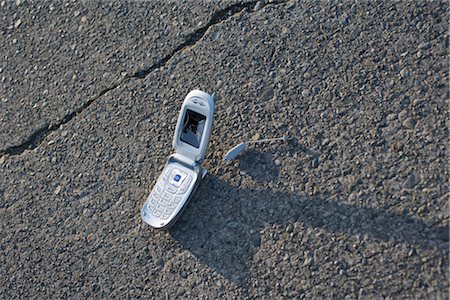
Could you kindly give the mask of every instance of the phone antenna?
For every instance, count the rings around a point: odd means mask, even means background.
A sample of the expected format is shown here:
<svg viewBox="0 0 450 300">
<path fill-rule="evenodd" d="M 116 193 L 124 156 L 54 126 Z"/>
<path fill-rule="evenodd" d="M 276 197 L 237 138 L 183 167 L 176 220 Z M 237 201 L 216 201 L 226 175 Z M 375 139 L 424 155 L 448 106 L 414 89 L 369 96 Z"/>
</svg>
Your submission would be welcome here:
<svg viewBox="0 0 450 300">
<path fill-rule="evenodd" d="M 287 142 L 288 140 L 287 136 L 282 136 L 284 137 L 275 138 L 263 139 L 250 141 L 242 142 L 237 145 L 228 151 L 225 155 L 223 159 L 225 161 L 230 161 L 237 157 L 246 147 L 247 145 L 257 143 L 263 143 L 267 142 L 278 141 Z"/>
</svg>

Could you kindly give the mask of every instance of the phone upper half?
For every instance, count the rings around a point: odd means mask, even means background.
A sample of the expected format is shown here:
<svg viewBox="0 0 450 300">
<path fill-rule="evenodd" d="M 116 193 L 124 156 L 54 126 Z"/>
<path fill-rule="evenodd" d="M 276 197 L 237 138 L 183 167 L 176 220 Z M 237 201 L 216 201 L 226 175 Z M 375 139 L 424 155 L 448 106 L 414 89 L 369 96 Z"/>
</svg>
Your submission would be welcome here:
<svg viewBox="0 0 450 300">
<path fill-rule="evenodd" d="M 193 90 L 186 97 L 181 108 L 176 128 L 173 142 L 173 146 L 177 154 L 180 154 L 190 161 L 195 162 L 201 162 L 204 158 L 212 127 L 212 123 L 214 111 L 214 104 L 212 96 L 204 92 L 197 90 Z"/>
</svg>

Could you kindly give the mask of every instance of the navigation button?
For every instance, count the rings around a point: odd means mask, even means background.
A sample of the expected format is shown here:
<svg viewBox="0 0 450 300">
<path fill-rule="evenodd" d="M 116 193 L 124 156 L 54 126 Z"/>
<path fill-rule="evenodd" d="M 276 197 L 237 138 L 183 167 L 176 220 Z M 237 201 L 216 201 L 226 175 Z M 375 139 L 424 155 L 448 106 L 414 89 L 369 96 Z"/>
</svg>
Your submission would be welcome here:
<svg viewBox="0 0 450 300">
<path fill-rule="evenodd" d="M 178 187 L 182 184 L 185 179 L 187 175 L 186 173 L 178 169 L 174 168 L 170 176 L 170 179 L 169 183 L 174 186 L 177 187 Z"/>
</svg>

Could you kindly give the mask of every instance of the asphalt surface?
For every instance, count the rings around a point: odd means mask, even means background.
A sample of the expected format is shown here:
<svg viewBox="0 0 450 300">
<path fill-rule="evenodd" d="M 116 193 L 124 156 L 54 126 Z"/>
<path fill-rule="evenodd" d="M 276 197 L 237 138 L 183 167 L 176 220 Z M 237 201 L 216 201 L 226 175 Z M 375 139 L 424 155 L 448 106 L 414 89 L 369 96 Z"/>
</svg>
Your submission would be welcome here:
<svg viewBox="0 0 450 300">
<path fill-rule="evenodd" d="M 0 260 L 1 298 L 268 298 L 351 298 L 448 298 L 449 283 L 448 130 L 448 22 L 446 2 L 418 3 L 409 2 L 315 3 L 293 1 L 249 4 L 171 2 L 155 5 L 143 2 L 127 4 L 93 3 L 42 4 L 42 14 L 31 14 L 41 3 L 2 3 L 2 61 L 0 212 L 1 227 Z M 204 165 L 210 171 L 177 224 L 169 231 L 155 231 L 141 221 L 139 211 L 171 151 L 171 140 L 178 112 L 186 93 L 195 88 L 218 93 L 213 130 Z M 226 151 L 243 140 L 288 136 L 290 142 L 253 146 L 228 165 L 221 160 Z M 71 44 L 48 24 L 65 24 L 67 20 L 66 32 L 86 54 L 84 61 L 63 50 Z M 39 45 L 24 36 L 45 36 Z M 36 74 L 29 58 L 32 54 L 39 62 Z M 28 111 L 27 106 L 44 101 L 48 104 Z M 85 15 L 87 24 L 79 25 Z"/>
<path fill-rule="evenodd" d="M 207 24 L 213 12 L 224 10 L 236 1 L 216 1 L 208 3 L 191 3 L 191 1 L 116 2 L 108 1 L 67 1 L 60 4 L 48 1 L 18 1 L 1 1 L 1 43 L 0 47 L 1 59 L 0 65 L 1 99 L 0 121 L 2 125 L 0 133 L 0 150 L 24 143 L 33 134 L 66 121 L 65 117 L 80 109 L 105 91 L 115 86 L 127 77 L 158 63 L 158 61 L 171 54 L 177 46 L 189 39 L 189 35 Z"/>
</svg>

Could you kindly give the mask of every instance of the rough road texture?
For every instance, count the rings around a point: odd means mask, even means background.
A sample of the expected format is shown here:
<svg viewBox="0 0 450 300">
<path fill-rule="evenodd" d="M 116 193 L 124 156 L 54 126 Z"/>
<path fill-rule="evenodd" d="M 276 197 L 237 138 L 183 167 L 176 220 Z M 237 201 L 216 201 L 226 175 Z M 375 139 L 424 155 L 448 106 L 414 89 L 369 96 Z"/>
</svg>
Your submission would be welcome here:
<svg viewBox="0 0 450 300">
<path fill-rule="evenodd" d="M 125 67 L 117 71 L 135 75 L 136 70 L 125 66 L 132 61 L 144 71 L 101 95 L 85 90 L 87 97 L 98 97 L 65 123 L 43 135 L 31 149 L 0 157 L 1 298 L 268 298 L 448 298 L 449 279 L 448 134 L 447 116 L 448 100 L 447 25 L 446 2 L 341 4 L 289 2 L 285 3 L 254 3 L 234 9 L 210 27 L 190 47 L 159 31 L 170 57 L 153 50 L 150 56 L 164 61 L 155 69 L 149 69 L 145 49 L 137 49 L 128 57 L 125 49 L 117 49 L 117 56 L 123 55 Z M 171 138 L 183 97 L 193 88 L 219 92 L 213 130 L 205 166 L 210 172 L 176 226 L 169 231 L 155 231 L 141 221 L 138 213 L 171 150 Z M 286 134 L 292 139 L 288 143 L 260 146 L 249 149 L 229 165 L 220 161 L 225 152 L 239 142 L 258 137 L 277 137 Z M 18 118 L 1 124 L 9 148 L 23 131 L 7 129 L 14 124 L 24 124 Z M 104 45 L 91 53 L 106 61 L 109 34 L 95 33 Z M 69 98 L 53 99 L 59 108 L 48 109 L 49 116 L 74 107 Z M 206 23 L 216 10 L 199 4 L 197 8 L 186 4 L 185 11 L 204 11 Z M 87 76 L 100 76 L 94 62 L 85 61 Z M 41 78 L 37 82 L 57 96 L 61 94 Z M 148 6 L 148 15 L 160 14 L 157 8 Z M 96 93 L 105 86 L 93 83 Z M 16 71 L 5 66 L 2 74 Z M 22 14 L 22 5 L 11 9 Z M 17 104 L 15 114 L 25 113 Z M 125 10 L 118 5 L 115 14 Z"/>
<path fill-rule="evenodd" d="M 88 1 L 84 4 L 79 1 L 60 3 L 37 1 L 24 2 L 20 0 L 15 2 L 2 0 L 0 10 L 1 29 L 0 62 L 1 97 L 0 122 L 0 150 L 26 142 L 27 138 L 34 133 L 39 135 L 48 127 L 63 122 L 70 113 L 87 105 L 103 91 L 107 90 L 136 72 L 154 64 L 169 54 L 180 44 L 189 39 L 191 34 L 208 23 L 212 12 L 224 10 L 235 2 L 191 3 L 190 1 L 170 2 L 159 1 L 147 2 L 136 1 L 124 3 Z"/>
</svg>

